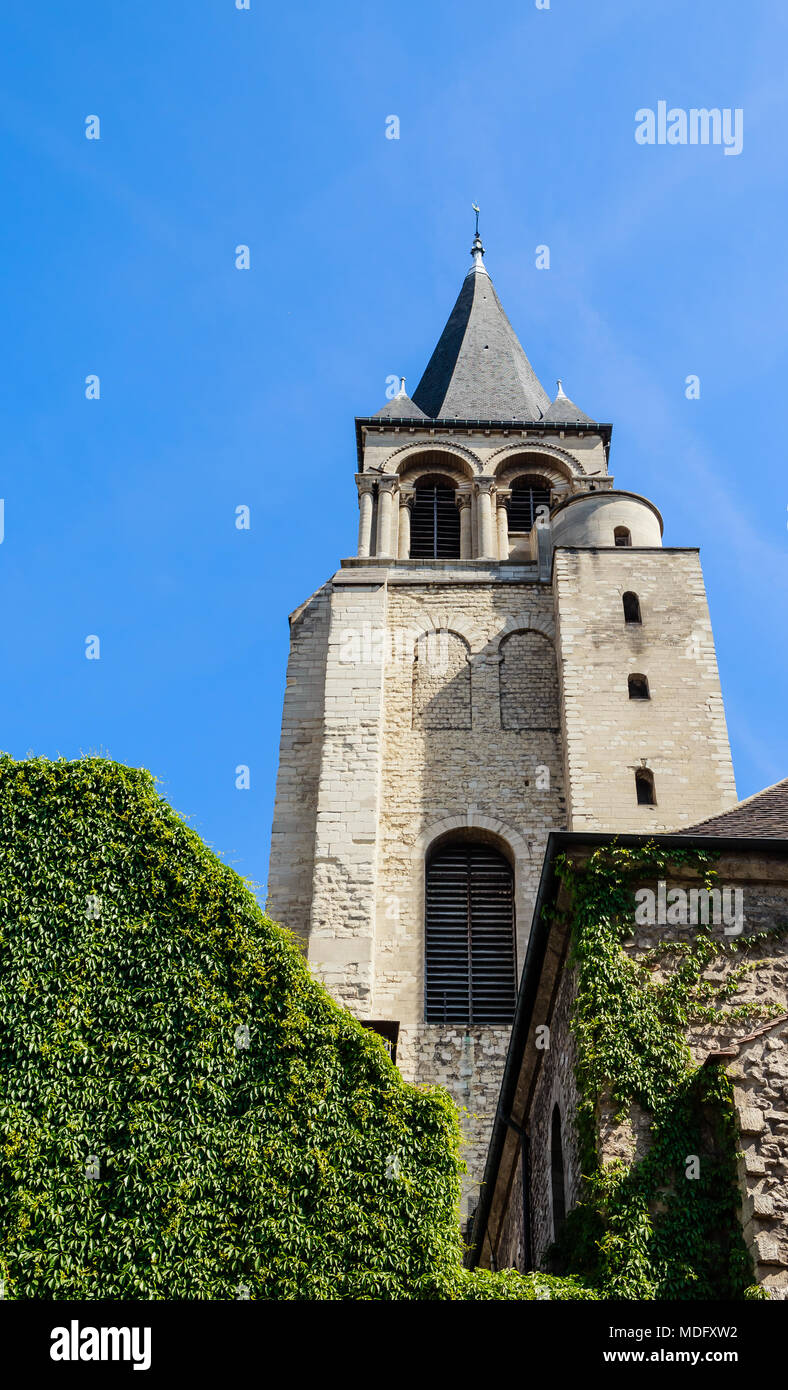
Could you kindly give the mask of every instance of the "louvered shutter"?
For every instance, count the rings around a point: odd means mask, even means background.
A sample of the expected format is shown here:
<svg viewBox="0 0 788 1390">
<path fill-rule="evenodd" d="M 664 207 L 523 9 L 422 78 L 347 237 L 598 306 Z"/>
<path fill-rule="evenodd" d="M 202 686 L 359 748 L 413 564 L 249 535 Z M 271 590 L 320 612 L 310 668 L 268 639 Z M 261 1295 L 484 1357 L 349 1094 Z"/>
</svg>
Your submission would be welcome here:
<svg viewBox="0 0 788 1390">
<path fill-rule="evenodd" d="M 537 509 L 541 506 L 550 506 L 550 488 L 543 479 L 526 477 L 517 479 L 513 482 L 508 511 L 510 532 L 522 533 L 530 532 L 536 520 Z"/>
<path fill-rule="evenodd" d="M 411 536 L 410 557 L 415 558 L 458 558 L 460 553 L 460 519 L 453 488 L 426 485 L 416 487 L 414 503 L 411 516 Z"/>
<path fill-rule="evenodd" d="M 513 1017 L 515 998 L 515 956 L 513 882 L 512 869 L 504 857 L 490 846 L 459 843 L 440 850 L 428 863 L 426 877 L 426 922 L 425 1017 L 428 1022 L 509 1023 Z"/>
</svg>

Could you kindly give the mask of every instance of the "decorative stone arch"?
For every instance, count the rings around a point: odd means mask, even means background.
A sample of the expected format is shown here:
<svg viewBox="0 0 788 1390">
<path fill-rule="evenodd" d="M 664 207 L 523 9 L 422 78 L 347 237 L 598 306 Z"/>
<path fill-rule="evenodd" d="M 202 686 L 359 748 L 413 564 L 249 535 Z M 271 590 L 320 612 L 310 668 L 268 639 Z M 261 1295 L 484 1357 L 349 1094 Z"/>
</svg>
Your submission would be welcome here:
<svg viewBox="0 0 788 1390">
<path fill-rule="evenodd" d="M 530 631 L 539 633 L 548 638 L 555 648 L 556 633 L 554 620 L 546 615 L 527 612 L 522 614 L 509 617 L 501 628 L 489 642 L 488 647 L 488 655 L 491 660 L 500 659 L 500 648 L 503 641 L 509 636 L 516 632 Z"/>
<path fill-rule="evenodd" d="M 464 446 L 432 441 L 421 441 L 402 446 L 390 454 L 383 466 L 383 473 L 400 477 L 411 469 L 419 466 L 419 456 L 439 453 L 446 456 L 445 472 L 449 473 L 455 470 L 457 483 L 470 481 L 484 470 L 477 455 Z M 429 473 L 438 471 L 433 463 L 425 461 L 424 472 Z"/>
<path fill-rule="evenodd" d="M 413 636 L 414 649 L 419 639 L 430 634 L 445 631 L 461 637 L 468 645 L 472 657 L 483 649 L 486 641 L 484 634 L 468 619 L 466 615 L 453 613 L 449 610 L 441 610 L 435 613 L 425 612 L 418 613 L 409 624 L 408 629 Z"/>
<path fill-rule="evenodd" d="M 518 861 L 522 863 L 530 862 L 531 853 L 529 844 L 519 832 L 499 819 L 476 812 L 472 807 L 464 814 L 443 818 L 424 826 L 414 846 L 412 854 L 414 860 L 425 861 L 428 852 L 434 843 L 455 831 L 482 830 L 492 836 L 498 846 L 511 861 L 516 873 Z"/>
<path fill-rule="evenodd" d="M 531 906 L 526 896 L 526 888 L 529 872 L 534 864 L 531 846 L 517 830 L 501 820 L 478 812 L 472 806 L 464 814 L 442 818 L 424 826 L 413 847 L 411 880 L 413 913 L 411 918 L 418 926 L 421 945 L 421 988 L 423 993 L 423 972 L 425 928 L 425 868 L 428 852 L 437 841 L 456 832 L 480 832 L 481 838 L 488 838 L 509 859 L 514 871 L 515 935 L 516 944 L 516 975 L 518 979 L 523 964 L 519 943 L 526 940 Z"/>
<path fill-rule="evenodd" d="M 547 441 L 540 440 L 536 442 L 522 441 L 516 444 L 509 444 L 494 452 L 486 461 L 485 470 L 492 473 L 500 485 L 507 485 L 509 479 L 523 471 L 519 464 L 513 462 L 517 457 L 526 454 L 541 455 L 545 460 L 540 469 L 555 483 L 564 483 L 580 476 L 585 476 L 585 469 L 582 463 L 568 451 Z"/>
</svg>

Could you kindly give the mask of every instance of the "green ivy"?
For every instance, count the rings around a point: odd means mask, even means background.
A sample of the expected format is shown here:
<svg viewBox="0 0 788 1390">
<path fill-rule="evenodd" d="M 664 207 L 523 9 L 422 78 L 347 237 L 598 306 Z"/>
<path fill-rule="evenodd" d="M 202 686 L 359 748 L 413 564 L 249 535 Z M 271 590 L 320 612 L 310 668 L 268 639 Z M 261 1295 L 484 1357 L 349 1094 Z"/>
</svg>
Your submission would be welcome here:
<svg viewBox="0 0 788 1390">
<path fill-rule="evenodd" d="M 692 868 L 706 889 L 715 886 L 714 856 L 702 850 L 667 851 L 653 843 L 633 850 L 614 842 L 595 851 L 583 865 L 561 856 L 557 871 L 570 896 L 571 962 L 577 971 L 578 988 L 572 1025 L 577 1048 L 576 1076 L 580 1100 L 577 1127 L 583 1178 L 582 1200 L 567 1219 L 556 1254 L 559 1262 L 592 1280 L 603 1297 L 634 1299 L 733 1299 L 745 1296 L 753 1277 L 738 1218 L 737 1143 L 731 1084 L 721 1068 L 694 1066 L 686 1037 L 689 1024 L 769 1016 L 776 1009 L 748 1003 L 727 1008 L 745 974 L 759 963 L 753 959 L 729 972 L 723 985 L 713 985 L 704 976 L 713 962 L 755 946 L 772 932 L 722 942 L 701 926 L 691 942 L 671 941 L 635 956 L 624 947 L 633 937 L 635 886 L 662 878 L 680 866 Z M 634 1101 L 651 1117 L 650 1148 L 640 1161 L 602 1163 L 597 1144 L 599 1108 L 604 1099 L 621 1121 Z M 700 1177 L 685 1176 L 688 1156 L 700 1157 Z"/>
<path fill-rule="evenodd" d="M 151 775 L 97 758 L 69 761 L 0 761 L 0 1272 L 8 1299 L 509 1299 L 595 1297 L 581 1281 L 464 1271 L 458 1213 L 461 1156 L 456 1109 L 445 1091 L 407 1086 L 377 1039 L 314 982 L 293 936 L 264 917 L 247 885 L 212 853 L 157 794 Z"/>
</svg>

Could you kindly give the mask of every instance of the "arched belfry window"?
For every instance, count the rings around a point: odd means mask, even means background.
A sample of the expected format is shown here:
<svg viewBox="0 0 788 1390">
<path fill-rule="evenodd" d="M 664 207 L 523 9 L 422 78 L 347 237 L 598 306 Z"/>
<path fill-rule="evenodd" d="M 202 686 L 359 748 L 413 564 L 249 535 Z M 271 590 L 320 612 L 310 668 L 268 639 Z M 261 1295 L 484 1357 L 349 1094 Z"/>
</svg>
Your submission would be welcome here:
<svg viewBox="0 0 788 1390">
<path fill-rule="evenodd" d="M 626 527 L 622 526 L 618 526 L 614 528 L 614 543 L 616 547 L 631 547 L 632 543 L 631 534 L 630 530 Z"/>
<path fill-rule="evenodd" d="M 545 515 L 544 511 L 540 512 L 538 508 L 550 508 L 550 486 L 548 481 L 542 477 L 534 475 L 524 475 L 514 479 L 511 484 L 511 497 L 509 503 L 509 533 L 529 533 L 540 515 Z"/>
<path fill-rule="evenodd" d="M 557 1102 L 553 1107 L 551 1126 L 550 1157 L 552 1206 L 554 1239 L 557 1235 L 566 1215 L 565 1179 L 562 1138 L 561 1116 Z"/>
<path fill-rule="evenodd" d="M 506 857 L 492 845 L 462 839 L 442 844 L 428 859 L 426 867 L 425 920 L 425 1021 L 507 1025 L 513 1019 L 516 993 L 514 892 L 513 871 Z"/>
<path fill-rule="evenodd" d="M 423 559 L 460 558 L 460 518 L 455 499 L 455 485 L 445 477 L 429 476 L 418 478 L 415 482 L 415 495 L 411 518 L 410 557 Z"/>
</svg>

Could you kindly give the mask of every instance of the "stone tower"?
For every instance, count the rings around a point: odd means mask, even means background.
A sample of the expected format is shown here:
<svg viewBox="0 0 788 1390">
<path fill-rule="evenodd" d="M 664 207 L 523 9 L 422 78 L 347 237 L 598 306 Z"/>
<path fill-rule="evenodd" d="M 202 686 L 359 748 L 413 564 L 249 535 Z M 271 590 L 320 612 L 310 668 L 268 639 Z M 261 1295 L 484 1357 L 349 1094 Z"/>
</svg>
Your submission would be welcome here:
<svg viewBox="0 0 788 1390">
<path fill-rule="evenodd" d="M 474 1207 L 498 1092 L 547 834 L 553 829 L 674 832 L 728 809 L 736 794 L 708 609 L 697 549 L 662 547 L 662 518 L 651 501 L 616 487 L 608 466 L 612 426 L 593 421 L 559 389 L 552 403 L 535 374 L 492 286 L 478 232 L 458 299 L 412 399 L 403 390 L 374 415 L 357 419 L 358 552 L 293 613 L 271 855 L 269 911 L 301 937 L 314 971 L 337 999 L 390 1040 L 406 1079 L 445 1085 L 466 1114 L 467 1209 Z"/>
</svg>

